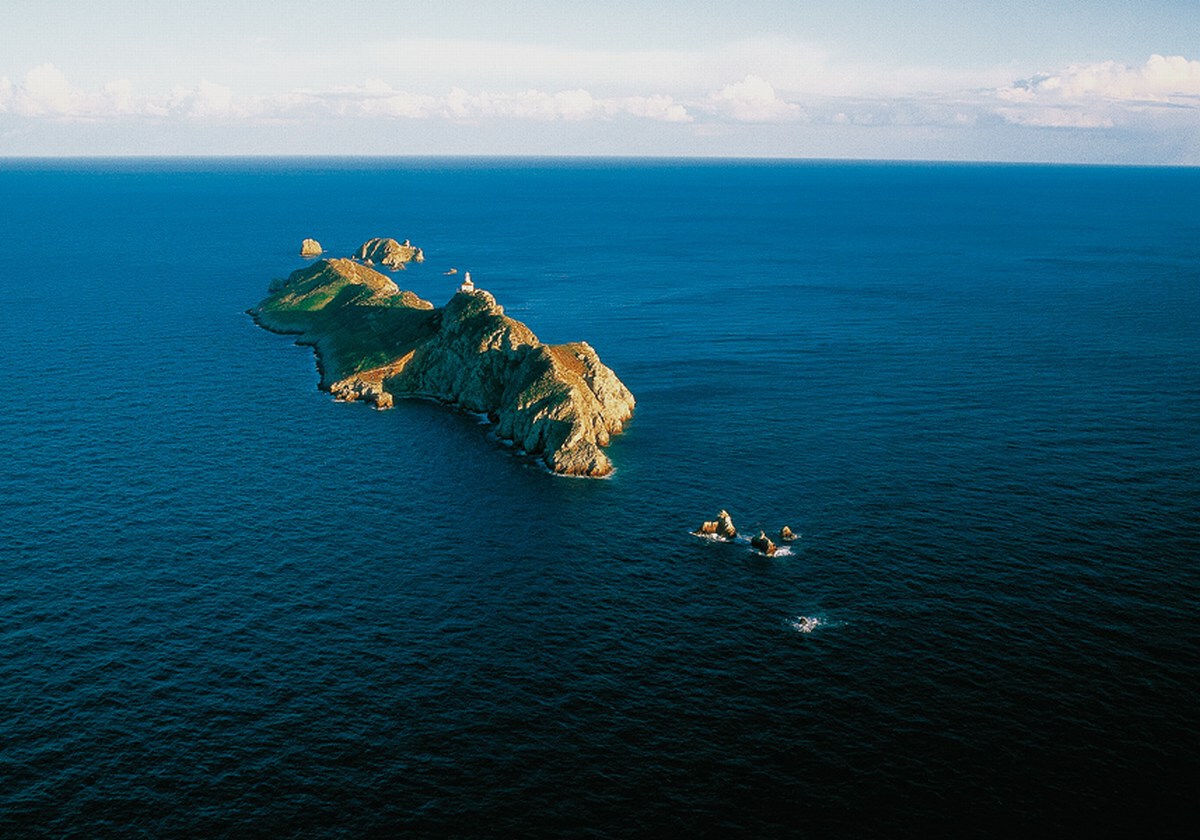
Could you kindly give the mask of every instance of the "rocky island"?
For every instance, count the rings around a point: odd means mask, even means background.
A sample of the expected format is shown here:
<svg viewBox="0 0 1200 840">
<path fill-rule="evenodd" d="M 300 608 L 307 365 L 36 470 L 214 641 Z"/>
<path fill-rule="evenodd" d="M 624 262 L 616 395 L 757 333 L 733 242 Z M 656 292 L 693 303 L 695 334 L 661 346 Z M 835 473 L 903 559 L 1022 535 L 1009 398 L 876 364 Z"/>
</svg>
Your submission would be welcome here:
<svg viewBox="0 0 1200 840">
<path fill-rule="evenodd" d="M 364 262 L 369 265 L 377 263 L 385 266 L 392 270 L 403 270 L 408 262 L 424 262 L 424 253 L 422 249 L 412 245 L 410 241 L 406 239 L 403 243 L 391 238 L 373 238 L 363 243 L 355 254 L 355 258 Z"/>
<path fill-rule="evenodd" d="M 314 347 L 322 386 L 341 400 L 364 400 L 386 409 L 399 397 L 429 397 L 471 412 L 486 414 L 500 438 L 510 440 L 558 474 L 601 477 L 613 472 L 612 462 L 602 450 L 631 417 L 636 400 L 586 342 L 543 345 L 526 325 L 507 316 L 491 294 L 465 282 L 444 307 L 437 308 L 368 266 L 351 259 L 322 259 L 271 284 L 268 297 L 248 312 L 260 326 L 274 332 L 298 335 L 297 343 Z"/>
</svg>

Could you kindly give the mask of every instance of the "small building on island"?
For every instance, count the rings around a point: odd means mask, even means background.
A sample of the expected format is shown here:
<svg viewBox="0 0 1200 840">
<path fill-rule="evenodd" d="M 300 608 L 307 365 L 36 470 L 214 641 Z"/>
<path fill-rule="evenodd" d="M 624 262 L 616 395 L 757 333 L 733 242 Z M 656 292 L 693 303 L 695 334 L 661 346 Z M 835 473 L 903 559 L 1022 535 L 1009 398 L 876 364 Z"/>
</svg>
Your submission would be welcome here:
<svg viewBox="0 0 1200 840">
<path fill-rule="evenodd" d="M 470 272 L 469 271 L 465 273 L 463 281 L 459 288 L 459 292 L 464 292 L 471 293 L 475 291 L 475 286 L 471 278 Z"/>
</svg>

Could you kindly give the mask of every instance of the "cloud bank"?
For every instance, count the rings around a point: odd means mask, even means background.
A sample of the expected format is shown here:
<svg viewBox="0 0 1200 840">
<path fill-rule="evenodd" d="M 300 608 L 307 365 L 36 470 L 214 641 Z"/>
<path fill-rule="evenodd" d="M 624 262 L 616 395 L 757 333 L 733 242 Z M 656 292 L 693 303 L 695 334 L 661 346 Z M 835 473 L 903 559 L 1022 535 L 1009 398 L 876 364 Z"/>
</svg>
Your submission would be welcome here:
<svg viewBox="0 0 1200 840">
<path fill-rule="evenodd" d="M 1167 109 L 1195 112 L 1200 110 L 1200 62 L 1179 56 L 1152 55 L 1144 65 L 1133 67 L 1110 61 L 1085 65 L 1073 65 L 1058 73 L 1044 74 L 1013 82 L 1011 86 L 996 91 L 996 97 L 1002 104 L 996 111 L 1009 122 L 1020 125 L 1049 127 L 1106 128 L 1135 121 L 1138 116 Z"/>
<path fill-rule="evenodd" d="M 137 127 L 144 132 L 186 132 L 201 128 L 233 132 L 267 126 L 347 126 L 405 123 L 416 126 L 479 127 L 504 124 L 517 133 L 521 124 L 587 128 L 642 126 L 644 132 L 682 131 L 692 138 L 738 136 L 744 141 L 731 150 L 752 149 L 755 136 L 770 137 L 777 147 L 783 138 L 826 127 L 839 132 L 864 132 L 887 128 L 898 137 L 921 139 L 923 131 L 946 138 L 1008 126 L 1018 131 L 1056 130 L 1096 135 L 1115 129 L 1141 134 L 1147 143 L 1174 142 L 1176 160 L 1200 160 L 1200 62 L 1180 56 L 1152 55 L 1144 64 L 1131 66 L 1110 61 L 1067 67 L 994 86 L 962 87 L 930 70 L 901 73 L 843 67 L 836 73 L 809 55 L 803 90 L 795 86 L 800 67 L 775 64 L 776 74 L 759 71 L 730 76 L 700 92 L 627 88 L 621 96 L 581 86 L 554 90 L 538 87 L 474 88 L 458 84 L 440 92 L 420 91 L 376 77 L 351 85 L 297 88 L 271 93 L 238 90 L 206 80 L 156 93 L 142 93 L 128 79 L 116 79 L 91 90 L 74 85 L 53 63 L 34 66 L 18 82 L 0 76 L 0 139 L 33 125 L 58 126 L 66 133 L 72 123 L 98 123 Z"/>
<path fill-rule="evenodd" d="M 61 71 L 49 63 L 31 69 L 21 84 L 0 77 L 0 112 L 20 117 L 66 121 L 88 121 L 125 118 L 198 120 L 203 121 L 305 120 L 335 117 L 342 118 L 444 119 L 465 122 L 499 119 L 546 121 L 575 121 L 626 117 L 667 122 L 690 122 L 693 118 L 686 107 L 665 94 L 599 98 L 583 88 L 550 92 L 533 89 L 495 92 L 482 91 L 470 92 L 458 86 L 438 96 L 397 89 L 382 80 L 368 80 L 359 85 L 338 87 L 323 90 L 303 89 L 272 95 L 238 94 L 230 88 L 204 80 L 192 87 L 176 87 L 166 94 L 137 96 L 128 80 L 111 81 L 98 91 L 85 91 L 72 85 Z"/>
</svg>

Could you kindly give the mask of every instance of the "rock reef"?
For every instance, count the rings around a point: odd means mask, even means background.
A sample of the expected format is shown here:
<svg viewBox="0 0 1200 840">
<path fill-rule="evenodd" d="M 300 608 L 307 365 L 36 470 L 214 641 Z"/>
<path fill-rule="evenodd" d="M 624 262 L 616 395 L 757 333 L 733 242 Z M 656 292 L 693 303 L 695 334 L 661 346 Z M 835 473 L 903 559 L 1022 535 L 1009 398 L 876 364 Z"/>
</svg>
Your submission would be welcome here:
<svg viewBox="0 0 1200 840">
<path fill-rule="evenodd" d="M 727 542 L 738 539 L 739 533 L 735 526 L 729 513 L 723 509 L 718 512 L 715 520 L 702 522 L 699 528 L 691 533 L 697 536 L 716 538 Z M 768 556 L 774 556 L 779 550 L 778 545 L 766 534 L 764 530 L 760 529 L 757 535 L 750 537 L 749 542 L 752 548 Z M 780 528 L 779 536 L 780 542 L 792 542 L 799 537 L 787 524 Z"/>
<path fill-rule="evenodd" d="M 406 239 L 403 243 L 391 238 L 372 238 L 363 243 L 353 257 L 369 265 L 380 264 L 394 270 L 403 270 L 408 262 L 423 263 L 425 258 L 422 249 L 415 247 Z"/>
<path fill-rule="evenodd" d="M 403 396 L 433 398 L 471 412 L 487 414 L 500 438 L 511 440 L 555 473 L 599 478 L 612 472 L 612 462 L 602 450 L 633 415 L 635 398 L 586 342 L 544 345 L 525 324 L 509 317 L 486 290 L 460 291 L 439 309 L 373 269 L 350 259 L 323 259 L 271 284 L 269 296 L 248 313 L 265 329 L 299 336 L 296 342 L 315 347 L 322 386 L 341 400 L 364 400 L 384 409 Z M 359 252 L 360 260 L 369 251 L 367 242 Z"/>
</svg>

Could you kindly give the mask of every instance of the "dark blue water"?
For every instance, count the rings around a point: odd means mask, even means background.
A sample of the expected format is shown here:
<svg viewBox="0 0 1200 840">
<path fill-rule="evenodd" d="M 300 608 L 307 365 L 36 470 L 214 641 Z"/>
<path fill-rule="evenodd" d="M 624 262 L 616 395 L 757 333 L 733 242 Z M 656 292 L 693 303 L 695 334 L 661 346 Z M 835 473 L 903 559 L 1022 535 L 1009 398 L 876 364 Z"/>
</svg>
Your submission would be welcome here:
<svg viewBox="0 0 1200 840">
<path fill-rule="evenodd" d="M 1200 170 L 847 164 L 331 160 L 11 163 L 0 165 L 0 320 L 5 388 L 0 433 L 0 834 L 19 836 L 813 836 L 941 833 L 992 835 L 1039 826 L 1167 833 L 1194 827 L 1200 731 Z M 589 340 L 639 399 L 634 421 L 609 450 L 619 470 L 610 481 L 557 479 L 502 448 L 475 419 L 423 402 L 380 413 L 320 394 L 310 351 L 256 328 L 242 312 L 291 269 L 305 235 L 342 254 L 372 235 L 412 238 L 429 259 L 396 279 L 439 305 L 453 292 L 446 268 L 463 268 L 546 341 Z M 744 529 L 790 525 L 804 537 L 773 560 L 687 534 L 723 506 Z M 801 614 L 822 622 L 806 635 L 789 623 Z"/>
</svg>

